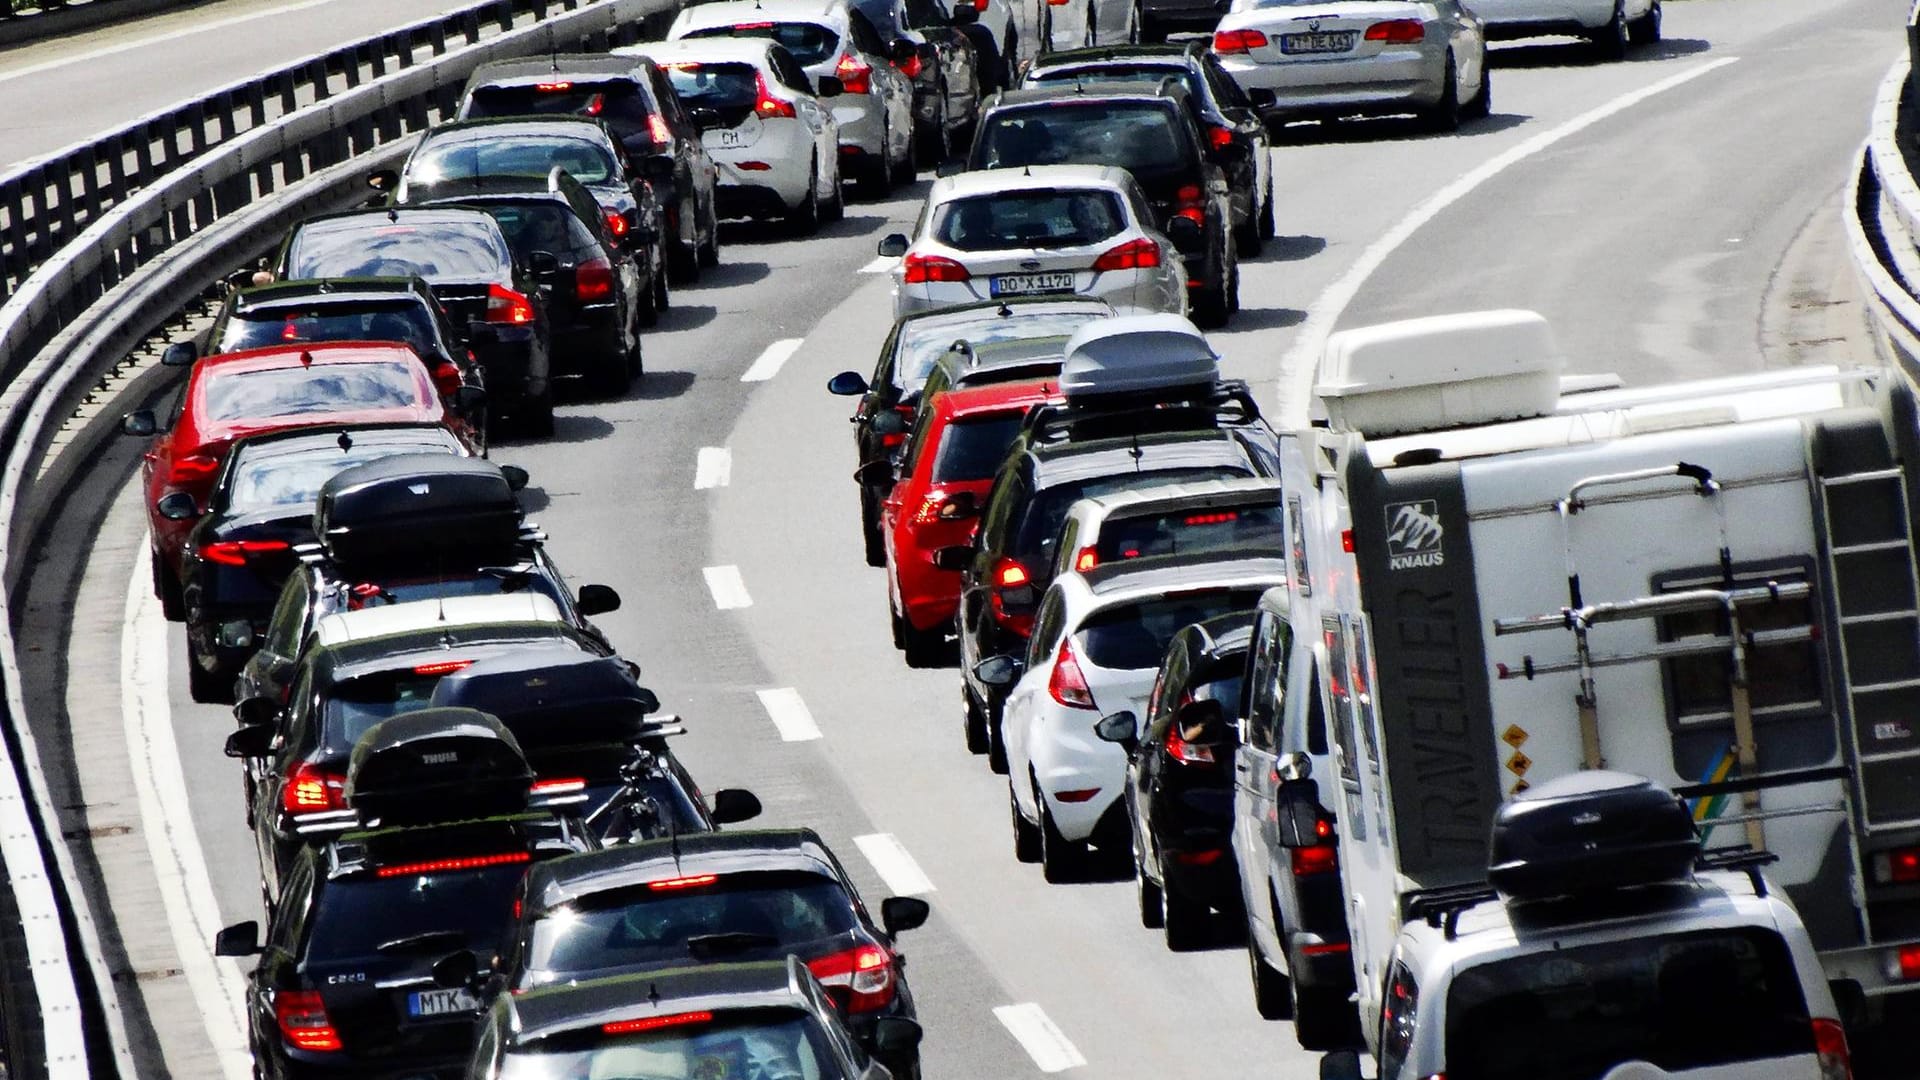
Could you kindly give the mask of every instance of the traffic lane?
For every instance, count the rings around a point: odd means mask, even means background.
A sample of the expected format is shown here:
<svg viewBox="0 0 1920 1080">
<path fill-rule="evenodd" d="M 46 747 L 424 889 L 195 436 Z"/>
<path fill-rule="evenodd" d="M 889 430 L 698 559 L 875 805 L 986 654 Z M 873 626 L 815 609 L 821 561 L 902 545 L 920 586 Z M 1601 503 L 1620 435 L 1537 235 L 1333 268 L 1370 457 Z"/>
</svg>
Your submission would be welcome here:
<svg viewBox="0 0 1920 1080">
<path fill-rule="evenodd" d="M 451 0 L 231 0 L 0 51 L 0 160 L 6 169 L 111 130 L 158 110 L 269 69 L 457 7 Z"/>
<path fill-rule="evenodd" d="M 1807 233 L 1838 232 L 1838 194 L 1852 153 L 1863 136 L 1874 89 L 1901 40 L 1887 28 L 1897 6 L 1888 0 L 1853 0 L 1798 19 L 1776 20 L 1762 36 L 1739 43 L 1739 61 L 1580 133 L 1507 171 L 1443 213 L 1369 279 L 1340 323 L 1346 327 L 1440 312 L 1490 307 L 1528 307 L 1548 316 L 1576 371 L 1616 371 L 1631 383 L 1648 384 L 1753 370 L 1762 366 L 1761 330 L 1770 303 L 1792 302 L 1769 289 L 1791 246 Z M 1685 35 L 1695 8 L 1675 4 L 1668 8 L 1668 29 Z M 1797 362 L 1800 351 L 1785 341 L 1770 361 Z M 1828 245 L 1833 258 L 1845 258 L 1843 247 Z"/>
</svg>

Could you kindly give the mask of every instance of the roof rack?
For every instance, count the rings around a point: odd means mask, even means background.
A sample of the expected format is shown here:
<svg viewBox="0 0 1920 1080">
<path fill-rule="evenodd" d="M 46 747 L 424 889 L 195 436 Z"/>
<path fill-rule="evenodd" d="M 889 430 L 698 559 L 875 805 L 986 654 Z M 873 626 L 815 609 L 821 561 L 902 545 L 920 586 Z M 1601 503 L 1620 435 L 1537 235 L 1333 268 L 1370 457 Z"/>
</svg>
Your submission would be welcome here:
<svg viewBox="0 0 1920 1080">
<path fill-rule="evenodd" d="M 1242 380 L 1219 380 L 1207 385 L 1180 387 L 1169 393 L 1153 393 L 1102 395 L 1096 399 L 1043 404 L 1029 411 L 1024 424 L 1036 442 L 1047 443 L 1252 424 L 1262 417 L 1250 388 Z"/>
<path fill-rule="evenodd" d="M 1417 890 L 1405 894 L 1402 901 L 1404 919 L 1424 919 L 1430 927 L 1442 928 L 1447 940 L 1457 937 L 1457 922 L 1463 912 L 1484 903 L 1499 899 L 1499 893 L 1491 884 L 1481 882 Z"/>
</svg>

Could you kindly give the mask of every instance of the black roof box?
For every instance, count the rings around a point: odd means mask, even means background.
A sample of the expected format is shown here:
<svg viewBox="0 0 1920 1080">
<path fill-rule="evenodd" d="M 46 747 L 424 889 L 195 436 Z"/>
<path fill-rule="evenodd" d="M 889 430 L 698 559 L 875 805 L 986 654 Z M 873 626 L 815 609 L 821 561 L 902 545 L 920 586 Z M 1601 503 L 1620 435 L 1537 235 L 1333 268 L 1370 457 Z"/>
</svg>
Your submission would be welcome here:
<svg viewBox="0 0 1920 1080">
<path fill-rule="evenodd" d="M 505 656 L 482 660 L 442 678 L 434 690 L 432 705 L 474 708 L 496 716 L 512 733 L 526 754 L 535 759 L 548 750 L 594 744 L 630 744 L 648 732 L 650 715 L 659 708 L 656 696 L 638 683 L 625 659 L 581 652 L 577 647 L 532 646 Z"/>
<path fill-rule="evenodd" d="M 522 516 L 511 482 L 498 466 L 481 459 L 452 457 L 445 454 L 407 454 L 387 457 L 340 472 L 323 484 L 314 513 L 314 530 L 329 557 L 345 563 L 376 558 L 388 564 L 397 559 L 441 557 L 455 553 L 500 557 L 512 551 L 520 535 Z"/>
<path fill-rule="evenodd" d="M 344 792 L 346 801 L 364 823 L 390 825 L 465 820 L 520 812 L 526 808 L 534 776 L 516 739 L 499 720 L 485 713 L 467 708 L 429 708 L 402 714 L 376 723 L 359 738 L 351 755 Z"/>
<path fill-rule="evenodd" d="M 1507 901 L 1557 899 L 1639 885 L 1689 880 L 1701 850 L 1701 841 L 1685 801 L 1642 777 L 1610 771 L 1587 771 L 1537 785 L 1498 810 L 1492 827 L 1489 881 Z"/>
</svg>

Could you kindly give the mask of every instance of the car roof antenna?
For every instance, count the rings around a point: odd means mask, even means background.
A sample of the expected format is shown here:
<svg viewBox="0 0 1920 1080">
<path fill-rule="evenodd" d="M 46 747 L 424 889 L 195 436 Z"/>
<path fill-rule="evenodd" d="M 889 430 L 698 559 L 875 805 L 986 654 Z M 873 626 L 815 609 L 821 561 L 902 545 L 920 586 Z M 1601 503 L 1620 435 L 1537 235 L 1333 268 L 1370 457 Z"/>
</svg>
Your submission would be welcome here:
<svg viewBox="0 0 1920 1080">
<path fill-rule="evenodd" d="M 354 446 L 350 433 L 343 428 L 339 433 L 337 440 L 338 447 L 344 452 L 350 451 Z"/>
</svg>

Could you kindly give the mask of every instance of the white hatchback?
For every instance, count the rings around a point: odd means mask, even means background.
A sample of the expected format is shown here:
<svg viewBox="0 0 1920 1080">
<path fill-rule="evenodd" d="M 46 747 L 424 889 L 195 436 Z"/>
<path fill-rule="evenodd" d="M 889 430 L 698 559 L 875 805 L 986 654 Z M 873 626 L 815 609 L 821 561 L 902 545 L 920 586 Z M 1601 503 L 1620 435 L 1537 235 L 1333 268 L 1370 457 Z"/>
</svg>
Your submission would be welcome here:
<svg viewBox="0 0 1920 1080">
<path fill-rule="evenodd" d="M 1120 314 L 1188 313 L 1184 262 L 1172 241 L 1155 229 L 1149 202 L 1126 169 L 1087 165 L 1038 165 L 1027 168 L 972 171 L 936 180 L 912 237 L 893 233 L 879 242 L 880 255 L 901 258 L 894 271 L 894 317 L 951 306 L 1018 296 L 1076 295 L 1105 300 Z"/>
</svg>

